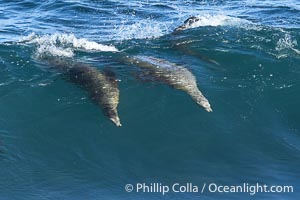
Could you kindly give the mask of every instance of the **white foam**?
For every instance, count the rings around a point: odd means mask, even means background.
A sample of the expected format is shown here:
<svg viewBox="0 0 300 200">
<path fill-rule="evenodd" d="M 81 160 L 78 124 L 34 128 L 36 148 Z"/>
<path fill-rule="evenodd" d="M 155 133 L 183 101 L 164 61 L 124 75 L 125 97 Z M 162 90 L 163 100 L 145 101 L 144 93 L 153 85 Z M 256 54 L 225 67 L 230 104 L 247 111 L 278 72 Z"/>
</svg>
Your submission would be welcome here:
<svg viewBox="0 0 300 200">
<path fill-rule="evenodd" d="M 277 43 L 277 45 L 275 49 L 278 51 L 281 51 L 286 49 L 290 49 L 294 51 L 295 53 L 300 54 L 300 50 L 296 49 L 295 46 L 297 46 L 297 40 L 292 38 L 292 36 L 290 34 L 286 33 L 283 38 L 280 38 Z"/>
<path fill-rule="evenodd" d="M 100 51 L 113 52 L 117 52 L 118 50 L 116 47 L 107 45 L 100 44 L 96 42 L 87 40 L 88 39 L 83 38 L 79 38 L 79 39 L 73 34 L 69 34 L 57 33 L 50 35 L 39 36 L 34 33 L 20 39 L 19 42 L 22 43 L 33 44 L 37 45 L 37 54 L 41 55 L 42 54 L 49 54 L 57 56 L 61 56 L 70 57 L 74 56 L 74 50 L 85 50 Z"/>
<path fill-rule="evenodd" d="M 149 39 L 158 38 L 170 32 L 171 28 L 170 27 L 172 24 L 172 22 L 163 22 L 165 23 L 155 21 L 151 19 L 147 19 L 145 20 L 141 20 L 131 24 L 126 24 L 126 22 L 122 22 L 122 24 L 115 26 L 115 31 L 114 38 L 111 39 L 119 40 L 138 39 Z"/>
</svg>

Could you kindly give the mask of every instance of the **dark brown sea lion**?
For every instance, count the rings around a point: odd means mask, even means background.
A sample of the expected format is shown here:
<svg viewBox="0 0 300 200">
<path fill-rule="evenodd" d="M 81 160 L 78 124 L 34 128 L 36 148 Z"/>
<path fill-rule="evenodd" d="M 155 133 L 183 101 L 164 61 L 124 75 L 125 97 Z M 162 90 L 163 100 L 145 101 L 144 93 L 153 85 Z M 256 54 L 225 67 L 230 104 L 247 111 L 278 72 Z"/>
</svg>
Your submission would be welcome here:
<svg viewBox="0 0 300 200">
<path fill-rule="evenodd" d="M 135 65 L 147 71 L 147 74 L 166 84 L 175 88 L 183 91 L 190 95 L 195 102 L 209 112 L 212 112 L 212 110 L 209 102 L 199 89 L 198 89 L 195 76 L 186 68 L 164 60 L 152 57 L 146 56 L 137 56 L 131 57 L 127 56 L 123 58 L 127 63 Z"/>
<path fill-rule="evenodd" d="M 64 59 L 65 58 L 52 57 L 50 58 L 44 59 L 53 69 L 62 73 L 66 79 L 78 85 L 88 91 L 92 100 L 97 104 L 101 106 L 104 113 L 117 127 L 121 126 L 120 120 L 118 115 L 117 108 L 119 101 L 119 93 L 118 84 L 113 72 L 108 73 L 108 71 L 103 72 L 92 66 L 87 64 Z"/>
</svg>

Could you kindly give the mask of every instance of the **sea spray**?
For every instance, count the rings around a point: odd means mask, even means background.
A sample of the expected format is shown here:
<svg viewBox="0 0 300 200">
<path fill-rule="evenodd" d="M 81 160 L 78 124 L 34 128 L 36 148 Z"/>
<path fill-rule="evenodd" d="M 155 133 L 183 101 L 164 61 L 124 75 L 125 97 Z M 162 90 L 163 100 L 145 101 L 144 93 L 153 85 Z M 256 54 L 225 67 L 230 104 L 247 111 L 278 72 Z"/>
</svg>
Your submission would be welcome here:
<svg viewBox="0 0 300 200">
<path fill-rule="evenodd" d="M 117 52 L 118 50 L 117 48 L 111 45 L 105 45 L 83 38 L 78 38 L 73 34 L 59 33 L 55 33 L 51 35 L 45 35 L 41 36 L 34 34 L 36 33 L 32 33 L 27 36 L 20 39 L 19 43 L 33 44 L 37 46 L 36 54 L 39 56 L 46 54 L 48 55 L 68 57 L 74 57 L 74 50 L 85 50 L 92 51 Z"/>
</svg>

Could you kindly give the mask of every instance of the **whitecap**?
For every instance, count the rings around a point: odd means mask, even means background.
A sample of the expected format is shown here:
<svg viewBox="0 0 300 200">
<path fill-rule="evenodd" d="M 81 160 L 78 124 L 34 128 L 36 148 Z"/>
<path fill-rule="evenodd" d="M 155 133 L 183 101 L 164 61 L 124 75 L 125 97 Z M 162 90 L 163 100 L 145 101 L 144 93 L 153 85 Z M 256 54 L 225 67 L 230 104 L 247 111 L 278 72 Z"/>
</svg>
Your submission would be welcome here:
<svg viewBox="0 0 300 200">
<path fill-rule="evenodd" d="M 33 44 L 37 46 L 36 54 L 39 55 L 48 54 L 56 56 L 73 57 L 74 55 L 74 50 L 81 50 L 98 51 L 113 52 L 117 52 L 118 50 L 117 48 L 111 45 L 105 45 L 83 38 L 78 38 L 73 34 L 59 33 L 55 33 L 51 35 L 47 35 L 39 36 L 33 33 L 20 39 L 19 43 Z"/>
<path fill-rule="evenodd" d="M 283 36 L 285 37 L 280 38 L 277 43 L 275 48 L 277 51 L 282 52 L 284 50 L 289 49 L 293 51 L 298 54 L 300 54 L 300 50 L 296 49 L 297 44 L 297 40 L 292 38 L 292 36 L 288 33 L 287 33 Z"/>
</svg>

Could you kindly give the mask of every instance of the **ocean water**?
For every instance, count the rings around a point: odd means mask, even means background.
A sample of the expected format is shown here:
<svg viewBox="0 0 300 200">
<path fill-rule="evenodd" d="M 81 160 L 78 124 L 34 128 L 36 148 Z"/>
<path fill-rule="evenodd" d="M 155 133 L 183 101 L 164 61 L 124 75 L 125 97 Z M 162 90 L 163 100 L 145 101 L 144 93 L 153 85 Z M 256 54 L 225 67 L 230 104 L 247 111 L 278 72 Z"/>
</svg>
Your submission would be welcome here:
<svg viewBox="0 0 300 200">
<path fill-rule="evenodd" d="M 0 200 L 54 200 L 144 199 L 300 199 L 300 4 L 299 0 L 247 1 L 172 1 L 142 0 L 138 1 L 58 0 L 43 1 L 23 0 L 8 1 L 0 0 Z M 116 127 L 89 98 L 85 90 L 68 81 L 41 59 L 47 55 L 89 64 L 101 70 L 109 66 L 116 74 L 119 80 L 120 98 L 118 109 L 123 127 Z M 154 81 L 139 79 L 135 67 L 119 61 L 120 55 L 125 53 L 130 56 L 142 55 L 155 57 L 184 66 L 196 76 L 198 86 L 211 103 L 213 112 L 209 113 L 195 104 L 191 98 L 183 92 Z M 293 192 L 262 192 L 252 195 L 248 192 L 210 192 L 207 187 L 201 193 L 202 185 L 213 183 L 220 185 L 265 184 L 269 186 L 293 186 Z M 184 185 L 191 183 L 199 188 L 200 192 L 169 193 L 136 191 L 137 183 L 153 184 L 157 183 L 171 187 L 175 182 Z M 174 34 L 173 30 L 191 16 L 197 16 L 200 20 L 187 29 Z M 133 184 L 133 192 L 125 192 L 125 184 Z"/>
</svg>

